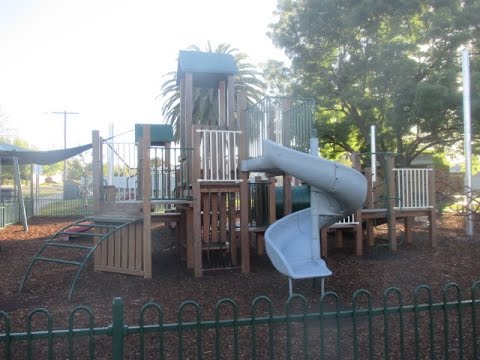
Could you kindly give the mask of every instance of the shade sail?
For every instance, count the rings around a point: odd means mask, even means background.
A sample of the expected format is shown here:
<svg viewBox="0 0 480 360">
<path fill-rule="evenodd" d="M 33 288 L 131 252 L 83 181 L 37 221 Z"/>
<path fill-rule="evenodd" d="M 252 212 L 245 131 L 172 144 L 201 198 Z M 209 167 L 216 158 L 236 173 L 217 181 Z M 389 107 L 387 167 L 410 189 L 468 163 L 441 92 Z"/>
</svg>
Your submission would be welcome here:
<svg viewBox="0 0 480 360">
<path fill-rule="evenodd" d="M 56 163 L 72 157 L 90 149 L 93 144 L 88 144 L 76 147 L 58 150 L 42 151 L 34 151 L 8 144 L 1 143 L 0 146 L 0 156 L 2 165 L 13 165 L 13 157 L 17 157 L 19 164 L 28 164 L 47 165 Z"/>
</svg>

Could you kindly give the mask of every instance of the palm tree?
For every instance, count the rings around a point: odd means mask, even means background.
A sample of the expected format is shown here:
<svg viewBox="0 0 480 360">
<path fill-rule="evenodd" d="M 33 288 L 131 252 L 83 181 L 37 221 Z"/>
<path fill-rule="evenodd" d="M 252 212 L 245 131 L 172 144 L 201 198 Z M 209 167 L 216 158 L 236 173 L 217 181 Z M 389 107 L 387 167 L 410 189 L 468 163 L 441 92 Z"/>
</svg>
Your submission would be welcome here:
<svg viewBox="0 0 480 360">
<path fill-rule="evenodd" d="M 204 52 L 229 54 L 234 57 L 239 72 L 235 76 L 235 90 L 245 90 L 247 98 L 247 105 L 252 104 L 258 101 L 264 96 L 265 86 L 260 72 L 257 71 L 253 65 L 247 62 L 248 56 L 227 44 L 219 44 L 216 49 L 213 50 L 209 41 Z M 218 115 L 218 89 L 198 88 L 193 88 L 193 116 L 192 120 L 194 124 L 208 124 L 212 125 L 217 123 Z M 178 139 L 179 133 L 180 103 L 180 90 L 177 84 L 176 72 L 169 72 L 164 76 L 166 79 L 162 85 L 160 95 L 165 101 L 162 107 L 162 114 L 166 122 L 173 126 L 176 138 Z M 192 45 L 187 49 L 193 51 L 202 51 L 198 46 Z"/>
</svg>

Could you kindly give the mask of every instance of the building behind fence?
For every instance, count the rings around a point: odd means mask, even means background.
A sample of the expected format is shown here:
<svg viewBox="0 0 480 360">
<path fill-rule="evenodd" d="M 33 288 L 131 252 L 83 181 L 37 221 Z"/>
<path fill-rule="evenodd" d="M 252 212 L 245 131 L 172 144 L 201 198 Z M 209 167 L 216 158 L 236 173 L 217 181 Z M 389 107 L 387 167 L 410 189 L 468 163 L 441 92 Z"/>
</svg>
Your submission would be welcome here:
<svg viewBox="0 0 480 360">
<path fill-rule="evenodd" d="M 384 293 L 382 306 L 374 307 L 372 294 L 365 290 L 356 291 L 349 306 L 342 305 L 337 294 L 327 292 L 318 304 L 309 304 L 302 295 L 292 295 L 282 309 L 267 297 L 259 296 L 252 301 L 248 316 L 241 317 L 238 303 L 231 299 L 222 299 L 215 305 L 213 319 L 203 320 L 203 308 L 195 301 L 185 301 L 179 307 L 174 324 L 164 321 L 166 315 L 160 304 L 151 302 L 144 305 L 138 313 L 138 325 L 129 325 L 124 322 L 124 306 L 121 297 L 113 300 L 111 325 L 96 327 L 93 310 L 82 305 L 69 312 L 68 327 L 54 328 L 52 313 L 42 308 L 34 309 L 27 317 L 26 329 L 21 332 L 12 332 L 12 320 L 7 313 L 0 311 L 0 356 L 4 359 L 25 358 L 30 359 L 45 358 L 92 359 L 108 357 L 114 359 L 176 358 L 181 359 L 359 359 L 450 359 L 476 359 L 479 355 L 478 314 L 480 281 L 472 285 L 468 301 L 458 285 L 450 283 L 443 288 L 441 302 L 433 302 L 433 290 L 423 284 L 414 289 L 411 304 L 405 304 L 402 292 L 397 288 L 388 288 Z M 47 324 L 40 331 L 38 324 Z"/>
</svg>

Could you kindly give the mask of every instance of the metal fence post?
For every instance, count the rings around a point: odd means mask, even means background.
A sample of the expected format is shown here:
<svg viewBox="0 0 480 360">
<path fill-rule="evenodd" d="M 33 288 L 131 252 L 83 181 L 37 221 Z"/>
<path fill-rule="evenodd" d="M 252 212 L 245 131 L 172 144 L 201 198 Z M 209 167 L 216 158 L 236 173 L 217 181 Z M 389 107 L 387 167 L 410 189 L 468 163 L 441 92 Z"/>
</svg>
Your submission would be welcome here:
<svg viewBox="0 0 480 360">
<path fill-rule="evenodd" d="M 123 307 L 124 303 L 122 298 L 117 297 L 113 300 L 112 313 L 112 360 L 119 360 L 123 359 L 123 330 L 124 326 L 123 311 Z"/>
</svg>

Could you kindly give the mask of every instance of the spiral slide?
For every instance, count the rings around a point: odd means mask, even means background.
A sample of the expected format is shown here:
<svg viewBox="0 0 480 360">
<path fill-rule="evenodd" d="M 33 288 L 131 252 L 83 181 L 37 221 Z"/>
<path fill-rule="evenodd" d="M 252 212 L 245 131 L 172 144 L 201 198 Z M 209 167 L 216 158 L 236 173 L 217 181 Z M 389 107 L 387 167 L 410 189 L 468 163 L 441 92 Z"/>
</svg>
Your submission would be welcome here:
<svg viewBox="0 0 480 360">
<path fill-rule="evenodd" d="M 254 171 L 272 173 L 284 173 L 289 174 L 312 186 L 311 193 L 311 207 L 288 215 L 275 222 L 267 228 L 265 235 L 265 241 L 267 253 L 274 267 L 281 273 L 289 277 L 290 294 L 292 294 L 292 279 L 322 278 L 322 293 L 323 291 L 323 278 L 332 274 L 320 256 L 320 229 L 330 225 L 344 218 L 363 206 L 366 198 L 367 190 L 367 180 L 360 172 L 338 163 L 288 148 L 269 140 L 263 140 L 263 157 L 242 161 L 242 171 Z"/>
</svg>

